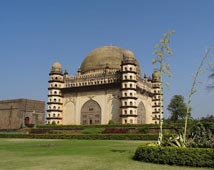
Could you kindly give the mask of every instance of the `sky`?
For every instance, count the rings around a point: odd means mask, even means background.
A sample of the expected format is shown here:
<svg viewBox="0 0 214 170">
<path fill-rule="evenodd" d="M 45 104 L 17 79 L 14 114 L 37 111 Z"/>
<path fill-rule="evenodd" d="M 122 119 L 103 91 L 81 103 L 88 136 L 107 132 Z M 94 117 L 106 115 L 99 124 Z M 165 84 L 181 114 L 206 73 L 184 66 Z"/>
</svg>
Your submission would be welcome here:
<svg viewBox="0 0 214 170">
<path fill-rule="evenodd" d="M 109 45 L 117 46 L 128 49 L 134 52 L 136 58 L 141 66 L 142 74 L 151 75 L 156 66 L 152 65 L 152 59 L 156 56 L 153 54 L 155 43 L 156 45 L 167 31 L 174 30 L 177 32 L 170 37 L 170 44 L 173 54 L 167 61 L 171 66 L 172 78 L 164 77 L 164 81 L 170 83 L 170 87 L 164 89 L 164 99 L 165 117 L 169 117 L 169 113 L 166 109 L 173 95 L 183 95 L 186 102 L 193 82 L 193 76 L 197 69 L 207 48 L 214 44 L 214 1 L 212 0 L 139 0 L 0 0 L 0 74 L 1 78 L 0 91 L 0 100 L 22 98 L 26 98 L 47 101 L 49 72 L 53 63 L 57 61 L 61 63 L 63 68 L 68 70 L 70 74 L 76 74 L 78 68 L 83 60 L 89 52 L 98 47 Z M 193 96 L 191 105 L 192 109 L 192 116 L 196 118 L 209 115 L 214 115 L 214 92 L 207 89 L 207 84 L 211 82 L 208 78 L 208 63 L 213 62 L 213 51 L 211 51 L 209 59 L 205 64 L 203 68 L 206 72 L 198 78 L 204 83 L 202 84 L 197 84 L 197 91 Z"/>
</svg>

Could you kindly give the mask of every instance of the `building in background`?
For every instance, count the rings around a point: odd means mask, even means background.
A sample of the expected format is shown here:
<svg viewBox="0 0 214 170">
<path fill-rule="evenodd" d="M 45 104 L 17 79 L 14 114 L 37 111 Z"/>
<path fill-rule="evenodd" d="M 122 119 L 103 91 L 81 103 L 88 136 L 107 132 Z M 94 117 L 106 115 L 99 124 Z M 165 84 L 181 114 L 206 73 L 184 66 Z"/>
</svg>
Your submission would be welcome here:
<svg viewBox="0 0 214 170">
<path fill-rule="evenodd" d="M 162 108 L 162 96 L 161 91 L 162 85 L 160 81 L 160 76 L 158 71 L 154 71 L 151 77 L 144 74 L 142 78 L 140 66 L 133 53 L 129 50 L 114 46 L 102 46 L 104 47 L 97 48 L 88 54 L 83 61 L 76 75 L 69 75 L 67 70 L 63 70 L 61 64 L 57 62 L 53 63 L 49 76 L 48 101 L 47 115 L 46 120 L 48 124 L 69 125 L 77 125 L 108 124 L 110 121 L 119 124 L 142 124 L 159 123 L 163 113 Z"/>
<path fill-rule="evenodd" d="M 27 99 L 16 99 L 12 100 L 1 100 L 0 103 L 0 129 L 18 129 L 22 127 L 36 125 L 40 124 L 44 124 L 45 120 L 45 103 L 46 102 L 42 101 Z"/>
</svg>

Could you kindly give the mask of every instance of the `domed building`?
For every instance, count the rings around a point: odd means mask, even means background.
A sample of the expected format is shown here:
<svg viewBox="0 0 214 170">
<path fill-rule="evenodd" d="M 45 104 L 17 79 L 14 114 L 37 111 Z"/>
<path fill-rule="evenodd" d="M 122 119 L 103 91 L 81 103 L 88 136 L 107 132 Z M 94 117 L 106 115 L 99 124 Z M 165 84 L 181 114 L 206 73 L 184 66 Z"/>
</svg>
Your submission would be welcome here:
<svg viewBox="0 0 214 170">
<path fill-rule="evenodd" d="M 76 75 L 69 75 L 67 69 L 63 70 L 61 64 L 57 62 L 53 64 L 49 76 L 48 100 L 47 104 L 48 106 L 46 120 L 48 124 L 69 125 L 79 125 L 108 124 L 110 121 L 119 124 L 142 124 L 159 123 L 159 121 L 162 116 L 162 100 L 160 76 L 158 71 L 154 71 L 151 77 L 147 77 L 145 72 L 143 78 L 141 75 L 141 71 L 140 66 L 133 53 L 129 50 L 114 46 L 103 46 L 92 51 L 86 56 L 78 70 Z"/>
</svg>

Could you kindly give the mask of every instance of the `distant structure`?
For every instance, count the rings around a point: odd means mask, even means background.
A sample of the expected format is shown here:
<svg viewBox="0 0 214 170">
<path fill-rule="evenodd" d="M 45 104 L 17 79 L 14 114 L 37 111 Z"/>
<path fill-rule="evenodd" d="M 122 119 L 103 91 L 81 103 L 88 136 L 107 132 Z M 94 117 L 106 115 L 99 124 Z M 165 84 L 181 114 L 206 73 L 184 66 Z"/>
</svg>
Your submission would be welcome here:
<svg viewBox="0 0 214 170">
<path fill-rule="evenodd" d="M 63 71 L 60 63 L 56 62 L 53 64 L 49 75 L 48 103 L 46 122 L 47 124 L 68 125 L 79 125 L 108 124 L 110 121 L 118 124 L 142 124 L 159 123 L 160 118 L 162 118 L 162 96 L 161 91 L 162 85 L 160 81 L 160 76 L 158 71 L 154 71 L 151 77 L 147 77 L 145 73 L 142 78 L 141 73 L 140 66 L 134 55 L 131 51 L 115 46 L 103 46 L 92 51 L 86 56 L 76 74 L 70 76 L 67 70 Z"/>
<path fill-rule="evenodd" d="M 15 99 L 13 100 L 1 100 L 0 103 L 0 129 L 19 129 L 19 128 L 32 125 L 43 124 L 45 123 L 45 103 L 46 102 L 42 101 L 27 99 Z"/>
</svg>

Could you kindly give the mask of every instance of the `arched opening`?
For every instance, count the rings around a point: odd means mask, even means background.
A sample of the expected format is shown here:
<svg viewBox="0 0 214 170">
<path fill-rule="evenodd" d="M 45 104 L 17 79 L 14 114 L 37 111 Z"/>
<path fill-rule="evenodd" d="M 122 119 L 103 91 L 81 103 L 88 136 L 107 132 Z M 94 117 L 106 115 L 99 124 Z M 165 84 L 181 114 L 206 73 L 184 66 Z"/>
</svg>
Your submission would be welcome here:
<svg viewBox="0 0 214 170">
<path fill-rule="evenodd" d="M 145 107 L 142 101 L 141 101 L 138 106 L 137 115 L 138 113 L 137 122 L 139 124 L 145 124 L 146 122 L 146 112 Z"/>
<path fill-rule="evenodd" d="M 90 100 L 86 102 L 83 106 L 81 110 L 81 124 L 86 125 L 101 124 L 101 109 L 99 105 L 96 101 L 92 100 Z"/>
<path fill-rule="evenodd" d="M 30 123 L 30 118 L 29 117 L 25 117 L 24 122 L 27 127 Z"/>
</svg>

